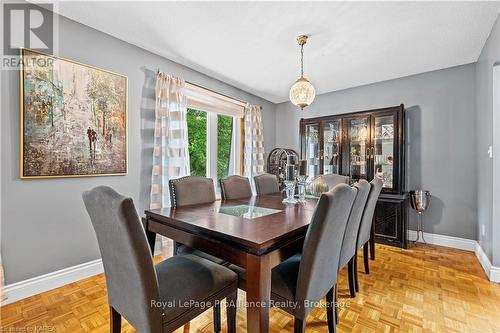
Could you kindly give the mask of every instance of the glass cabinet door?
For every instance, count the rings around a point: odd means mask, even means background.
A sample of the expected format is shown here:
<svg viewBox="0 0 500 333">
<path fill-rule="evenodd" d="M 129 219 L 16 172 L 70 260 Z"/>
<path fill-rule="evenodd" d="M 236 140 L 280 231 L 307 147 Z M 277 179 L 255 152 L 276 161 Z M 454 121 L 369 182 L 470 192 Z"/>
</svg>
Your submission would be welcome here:
<svg viewBox="0 0 500 333">
<path fill-rule="evenodd" d="M 361 117 L 359 118 L 349 118 L 347 124 L 347 129 L 349 137 L 348 144 L 349 152 L 349 174 L 352 180 L 355 181 L 361 179 L 367 179 L 368 175 L 368 158 L 369 160 L 368 150 L 370 142 L 370 138 L 369 117 Z"/>
<path fill-rule="evenodd" d="M 319 123 L 313 124 L 306 124 L 304 128 L 304 145 L 303 149 L 304 153 L 303 157 L 307 162 L 307 176 L 314 177 L 320 174 L 320 138 Z"/>
<path fill-rule="evenodd" d="M 395 180 L 396 178 L 394 172 L 397 169 L 394 167 L 395 161 L 395 115 L 393 114 L 388 115 L 374 116 L 374 132 L 372 152 L 371 151 L 373 162 L 373 174 L 377 175 L 383 179 L 383 189 L 393 189 Z"/>
<path fill-rule="evenodd" d="M 340 120 L 336 120 L 332 121 L 326 121 L 323 125 L 323 138 L 324 142 L 323 155 L 323 174 L 338 174 L 340 170 L 340 148 L 341 126 Z"/>
</svg>

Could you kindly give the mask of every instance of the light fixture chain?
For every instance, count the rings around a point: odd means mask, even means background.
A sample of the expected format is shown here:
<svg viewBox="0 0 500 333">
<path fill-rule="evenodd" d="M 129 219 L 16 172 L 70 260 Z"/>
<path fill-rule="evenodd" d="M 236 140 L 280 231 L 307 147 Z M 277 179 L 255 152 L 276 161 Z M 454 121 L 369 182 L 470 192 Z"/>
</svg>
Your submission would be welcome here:
<svg viewBox="0 0 500 333">
<path fill-rule="evenodd" d="M 303 78 L 303 71 L 304 73 L 303 66 L 304 68 L 303 63 L 303 43 L 301 46 L 301 78 Z"/>
</svg>

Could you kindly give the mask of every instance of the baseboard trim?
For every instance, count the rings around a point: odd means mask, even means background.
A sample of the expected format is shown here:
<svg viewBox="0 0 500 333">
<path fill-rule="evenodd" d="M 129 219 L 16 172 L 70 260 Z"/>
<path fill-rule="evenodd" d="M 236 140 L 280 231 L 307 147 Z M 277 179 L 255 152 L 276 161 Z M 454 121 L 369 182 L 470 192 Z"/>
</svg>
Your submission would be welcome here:
<svg viewBox="0 0 500 333">
<path fill-rule="evenodd" d="M 63 269 L 32 278 L 7 285 L 3 288 L 3 293 L 7 298 L 0 302 L 0 307 L 50 290 L 51 290 L 65 285 L 74 282 L 99 274 L 103 273 L 104 271 L 101 258 L 91 261 Z M 154 255 L 162 255 L 162 250 L 160 246 L 156 246 Z"/>
<path fill-rule="evenodd" d="M 476 242 L 475 254 L 483 269 L 491 282 L 493 282 L 500 283 L 500 267 L 493 266 L 482 248 L 479 243 Z"/>
<path fill-rule="evenodd" d="M 101 258 L 92 261 L 63 269 L 36 277 L 10 284 L 5 286 L 4 293 L 7 298 L 1 302 L 2 306 L 21 300 L 25 298 L 39 294 L 85 278 L 99 274 L 103 272 L 103 267 Z"/>
<path fill-rule="evenodd" d="M 492 266 L 490 270 L 490 281 L 498 283 L 500 283 L 500 267 L 494 266 Z"/>
<path fill-rule="evenodd" d="M 500 283 L 500 267 L 493 266 L 485 253 L 479 243 L 475 240 L 430 233 L 424 233 L 424 238 L 428 244 L 443 246 L 474 252 L 483 269 L 491 282 Z M 408 239 L 413 242 L 417 237 L 417 232 L 413 230 L 409 230 Z M 418 242 L 422 242 L 421 238 Z"/>
<path fill-rule="evenodd" d="M 429 233 L 424 233 L 424 237 L 427 243 L 435 245 L 445 246 L 448 247 L 465 250 L 469 251 L 474 252 L 476 248 L 477 241 L 475 240 L 468 239 L 456 237 L 437 234 Z M 409 230 L 408 239 L 412 241 L 416 240 L 417 236 L 417 232 L 413 230 Z M 422 242 L 421 240 L 418 242 Z"/>
</svg>

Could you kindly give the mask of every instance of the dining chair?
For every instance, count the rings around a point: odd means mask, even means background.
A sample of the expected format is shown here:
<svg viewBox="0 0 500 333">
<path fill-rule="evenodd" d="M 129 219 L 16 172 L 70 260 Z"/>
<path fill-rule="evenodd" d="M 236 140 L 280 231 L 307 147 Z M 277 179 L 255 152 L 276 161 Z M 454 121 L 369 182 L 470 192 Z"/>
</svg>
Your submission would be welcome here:
<svg viewBox="0 0 500 333">
<path fill-rule="evenodd" d="M 169 185 L 171 204 L 172 208 L 201 204 L 213 203 L 216 199 L 213 179 L 199 176 L 186 176 L 180 178 L 169 180 Z M 174 254 L 194 254 L 219 264 L 224 264 L 225 261 L 202 251 L 197 250 L 191 247 L 175 242 L 174 243 Z"/>
<path fill-rule="evenodd" d="M 223 200 L 229 200 L 233 199 L 248 198 L 253 196 L 252 191 L 249 179 L 238 175 L 233 175 L 222 179 L 220 179 L 221 196 Z"/>
<path fill-rule="evenodd" d="M 363 179 L 362 179 L 353 186 L 357 188 L 357 193 L 347 224 L 341 248 L 339 266 L 339 273 L 347 264 L 348 268 L 348 277 L 350 296 L 355 298 L 355 271 L 354 273 L 357 249 L 357 239 L 362 217 L 370 190 L 370 183 Z"/>
<path fill-rule="evenodd" d="M 327 184 L 329 190 L 335 187 L 336 185 L 344 183 L 345 184 L 349 184 L 349 178 L 348 176 L 344 176 L 337 174 L 328 174 L 324 175 L 321 175 L 317 178 L 320 179 L 325 183 Z"/>
<path fill-rule="evenodd" d="M 294 255 L 272 269 L 271 280 L 271 297 L 273 301 L 273 305 L 277 305 L 285 311 L 294 316 L 294 333 L 301 333 L 305 331 L 306 317 L 326 294 L 327 308 L 327 320 L 329 332 L 336 332 L 334 304 L 341 247 L 347 223 L 356 195 L 357 189 L 344 183 L 321 195 L 312 218 L 305 237 L 302 253 Z M 240 289 L 246 290 L 246 270 L 233 264 L 228 267 L 238 273 L 239 279 L 238 283 Z"/>
<path fill-rule="evenodd" d="M 278 180 L 277 176 L 272 174 L 266 173 L 255 176 L 254 177 L 254 181 L 257 195 L 262 195 L 280 192 Z"/>
<path fill-rule="evenodd" d="M 193 205 L 212 203 L 216 200 L 214 184 L 213 179 L 199 176 L 185 176 L 175 179 L 169 180 L 169 185 L 171 204 L 174 208 Z M 220 265 L 227 265 L 227 262 L 217 257 L 189 246 L 179 243 L 174 241 L 173 251 L 174 255 L 183 254 L 185 255 L 190 254 L 198 256 Z M 220 315 L 221 309 L 219 303 L 214 306 L 213 318 L 214 324 L 214 329 L 220 326 Z"/>
<path fill-rule="evenodd" d="M 110 311 L 110 332 L 117 333 L 121 331 L 121 318 L 123 317 L 137 330 L 144 333 L 172 332 L 182 326 L 225 298 L 227 302 L 228 332 L 236 332 L 237 275 L 227 268 L 200 257 L 192 255 L 184 255 L 174 256 L 154 265 L 144 229 L 141 223 L 132 199 L 121 195 L 109 187 L 100 186 L 83 193 L 82 197 L 96 234 L 104 268 Z M 214 331 L 220 332 L 220 325 Z M 193 306 L 194 302 L 198 302 L 197 306 Z"/>
<path fill-rule="evenodd" d="M 357 239 L 356 249 L 363 247 L 363 254 L 365 273 L 369 275 L 369 258 L 368 249 L 370 237 L 374 214 L 377 202 L 382 189 L 383 183 L 382 179 L 376 176 L 370 183 L 371 187 L 362 217 Z M 356 291 L 359 291 L 358 277 L 357 272 L 357 261 L 356 259 L 354 268 L 355 276 L 355 285 Z"/>
</svg>

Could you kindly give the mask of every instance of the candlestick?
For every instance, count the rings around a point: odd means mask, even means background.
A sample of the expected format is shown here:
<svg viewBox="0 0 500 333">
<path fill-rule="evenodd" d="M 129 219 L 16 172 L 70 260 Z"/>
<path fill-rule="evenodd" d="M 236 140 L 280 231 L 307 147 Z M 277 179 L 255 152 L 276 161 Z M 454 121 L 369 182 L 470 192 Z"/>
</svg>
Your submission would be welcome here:
<svg viewBox="0 0 500 333">
<path fill-rule="evenodd" d="M 296 167 L 295 165 L 291 165 L 287 164 L 286 169 L 286 180 L 294 181 L 295 179 L 295 173 Z"/>
<path fill-rule="evenodd" d="M 299 170 L 298 175 L 302 176 L 305 175 L 306 175 L 307 165 L 307 161 L 305 160 L 300 160 L 299 163 Z"/>
</svg>

